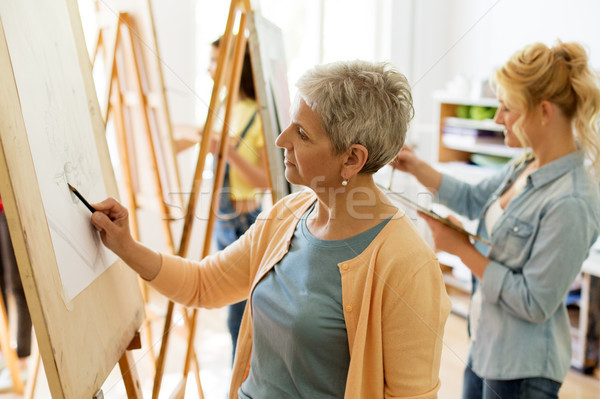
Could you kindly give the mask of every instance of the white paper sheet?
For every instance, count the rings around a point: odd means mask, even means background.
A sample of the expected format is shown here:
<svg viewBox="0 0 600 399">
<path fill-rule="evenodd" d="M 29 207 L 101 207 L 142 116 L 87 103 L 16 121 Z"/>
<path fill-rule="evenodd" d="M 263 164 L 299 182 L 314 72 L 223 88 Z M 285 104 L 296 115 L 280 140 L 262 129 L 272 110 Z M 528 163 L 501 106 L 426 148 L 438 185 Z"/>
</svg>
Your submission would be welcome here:
<svg viewBox="0 0 600 399">
<path fill-rule="evenodd" d="M 93 125 L 88 107 L 83 77 L 74 40 L 64 40 L 73 37 L 67 11 L 56 12 L 61 2 L 24 0 L 14 1 L 0 0 L 0 10 L 20 100 L 31 152 L 37 177 L 37 183 L 40 190 L 63 286 L 65 300 L 70 301 L 113 263 L 116 257 L 102 245 L 97 233 L 90 224 L 90 211 L 72 194 L 67 185 L 67 181 L 72 185 L 91 203 L 105 199 L 106 193 L 94 138 Z"/>
</svg>

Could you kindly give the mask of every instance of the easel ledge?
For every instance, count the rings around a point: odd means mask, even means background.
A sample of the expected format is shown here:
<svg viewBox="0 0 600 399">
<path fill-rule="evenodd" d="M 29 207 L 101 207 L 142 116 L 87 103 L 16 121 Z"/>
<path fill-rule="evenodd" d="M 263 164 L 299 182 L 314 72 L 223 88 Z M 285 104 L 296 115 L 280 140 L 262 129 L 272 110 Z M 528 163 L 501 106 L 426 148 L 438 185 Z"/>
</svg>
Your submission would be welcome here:
<svg viewBox="0 0 600 399">
<path fill-rule="evenodd" d="M 123 355 L 119 361 L 119 365 L 127 393 L 129 399 L 142 399 L 143 395 L 142 394 L 140 380 L 133 357 L 132 350 L 141 349 L 141 340 L 139 332 L 137 332 Z"/>
<path fill-rule="evenodd" d="M 139 332 L 137 332 L 123 355 L 119 361 L 119 365 L 125 386 L 128 399 L 142 399 L 143 397 L 141 389 L 140 381 L 132 354 L 131 355 L 130 351 L 142 348 L 141 341 Z M 99 389 L 93 396 L 92 399 L 104 399 L 103 389 Z"/>
</svg>

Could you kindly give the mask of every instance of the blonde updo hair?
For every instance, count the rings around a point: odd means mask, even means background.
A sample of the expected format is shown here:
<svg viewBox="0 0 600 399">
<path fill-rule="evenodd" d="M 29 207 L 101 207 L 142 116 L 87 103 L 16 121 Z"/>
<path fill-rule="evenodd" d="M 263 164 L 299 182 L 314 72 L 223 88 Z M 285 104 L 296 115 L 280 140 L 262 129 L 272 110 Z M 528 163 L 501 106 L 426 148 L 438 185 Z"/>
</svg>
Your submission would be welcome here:
<svg viewBox="0 0 600 399">
<path fill-rule="evenodd" d="M 356 60 L 319 65 L 309 70 L 301 76 L 296 85 L 300 96 L 308 105 L 320 115 L 323 129 L 329 135 L 335 155 L 348 150 L 352 144 L 362 144 L 368 151 L 368 158 L 360 173 L 372 174 L 393 160 L 404 144 L 408 125 L 414 114 L 410 87 L 405 76 L 396 70 L 388 63 L 374 63 Z"/>
<path fill-rule="evenodd" d="M 504 89 L 511 105 L 519 109 L 523 112 L 513 128 L 516 136 L 524 147 L 530 147 L 522 127 L 530 111 L 542 101 L 546 100 L 557 105 L 566 117 L 572 121 L 576 140 L 591 162 L 591 169 L 596 176 L 600 176 L 600 138 L 598 134 L 598 117 L 600 109 L 600 92 L 597 75 L 592 72 L 588 65 L 588 57 L 584 48 L 576 42 L 565 43 L 559 41 L 551 48 L 541 43 L 531 44 L 514 54 L 503 67 L 496 71 L 494 78 L 495 82 Z"/>
</svg>

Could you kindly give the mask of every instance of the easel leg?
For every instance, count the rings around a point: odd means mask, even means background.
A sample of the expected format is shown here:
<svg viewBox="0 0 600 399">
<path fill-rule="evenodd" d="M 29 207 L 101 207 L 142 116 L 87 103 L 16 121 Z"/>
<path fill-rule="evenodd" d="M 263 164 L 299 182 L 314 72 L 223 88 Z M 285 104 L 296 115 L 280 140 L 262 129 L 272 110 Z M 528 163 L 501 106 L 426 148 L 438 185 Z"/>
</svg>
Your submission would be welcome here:
<svg viewBox="0 0 600 399">
<path fill-rule="evenodd" d="M 198 399 L 204 399 L 203 391 L 199 373 L 199 366 L 193 344 L 188 344 L 186 356 L 190 360 L 186 360 L 182 378 L 169 397 L 171 399 L 180 399 L 184 398 L 187 384 L 187 380 L 189 372 L 190 362 L 193 369 L 198 391 Z M 155 376 L 155 383 L 153 391 L 153 399 L 157 399 L 160 391 L 160 385 L 164 369 L 164 359 L 166 351 L 168 339 L 168 334 L 167 327 L 171 325 L 172 315 L 174 304 L 171 301 L 167 310 L 167 315 L 171 314 L 165 321 L 165 332 L 163 336 L 163 342 L 161 346 L 161 353 L 159 356 L 157 366 L 157 373 Z M 190 337 L 194 336 L 195 327 L 193 327 L 192 321 L 196 319 L 196 308 L 192 312 L 192 316 L 189 315 L 187 308 L 182 307 L 182 313 L 187 331 L 191 334 Z M 160 369 L 160 376 L 158 371 Z"/>
<path fill-rule="evenodd" d="M 27 383 L 25 387 L 24 398 L 27 399 L 33 399 L 37 382 L 38 372 L 39 374 L 40 359 L 40 355 L 39 348 L 37 345 L 37 340 L 33 339 L 33 345 L 31 356 L 33 358 L 33 362 L 29 366 L 28 373 L 29 377 Z"/>
<path fill-rule="evenodd" d="M 130 399 L 141 399 L 143 398 L 139 376 L 136 368 L 134 359 L 131 350 L 141 348 L 139 333 L 134 338 L 132 342 L 119 361 L 119 365 L 127 393 L 127 397 Z"/>
<path fill-rule="evenodd" d="M 152 399 L 158 399 L 160 391 L 162 379 L 164 372 L 165 360 L 171 327 L 171 325 L 174 307 L 174 303 L 171 301 L 169 301 L 165 318 L 164 327 L 161 346 L 158 358 L 157 357 L 156 368 L 152 393 Z"/>
<path fill-rule="evenodd" d="M 154 351 L 152 334 L 151 327 L 151 320 L 154 313 L 149 311 L 148 288 L 146 283 L 139 277 L 139 283 L 144 303 L 146 307 L 146 317 L 144 320 L 144 327 L 145 335 L 148 347 L 148 352 L 150 355 L 153 368 L 156 364 L 156 356 Z"/>
<path fill-rule="evenodd" d="M 235 46 L 229 83 L 228 90 L 235 93 L 239 86 L 246 42 L 244 34 L 233 35 L 233 27 L 238 11 L 242 11 L 239 21 L 239 32 L 245 32 L 245 11 L 251 10 L 249 1 L 232 1 L 227 22 L 227 26 L 221 42 L 213 92 L 206 123 L 204 127 L 205 131 L 211 131 L 213 114 L 210 110 L 216 109 L 215 104 L 218 98 L 219 91 L 222 86 L 224 74 L 228 69 L 228 55 L 230 51 L 231 40 L 235 39 Z M 206 152 L 207 142 L 205 134 L 202 139 L 193 186 L 188 204 L 183 232 L 179 249 L 179 255 L 185 257 L 190 241 L 190 233 L 195 207 L 197 200 L 196 195 L 199 191 L 199 185 L 201 173 L 204 169 L 204 159 Z M 194 310 L 191 317 L 185 311 L 186 324 L 189 336 L 182 381 L 178 385 L 171 398 L 183 398 L 188 375 L 190 368 L 190 361 L 194 362 L 192 368 L 198 369 L 194 348 L 194 340 L 196 324 L 196 311 Z M 219 155 L 214 181 L 211 199 L 211 209 L 218 209 L 218 198 L 215 193 L 219 191 L 224 176 L 225 158 Z M 211 237 L 214 221 L 214 213 L 210 212 L 207 225 L 203 251 L 203 256 L 210 254 Z M 228 126 L 235 95 L 229 95 L 227 99 L 224 126 Z M 226 130 L 222 130 L 219 150 L 219 154 L 223 155 L 227 138 Z M 202 397 L 202 391 L 199 383 L 199 396 Z M 196 380 L 199 381 L 199 373 L 196 373 Z"/>
<path fill-rule="evenodd" d="M 199 367 L 194 348 L 194 340 L 196 328 L 197 309 L 191 309 L 191 316 L 188 312 L 187 308 L 183 308 L 182 311 L 185 325 L 188 332 L 187 348 L 182 378 L 174 390 L 169 399 L 184 399 L 190 368 L 191 366 L 193 368 L 197 385 L 199 399 L 203 399 L 204 397 L 199 375 Z"/>
<path fill-rule="evenodd" d="M 190 335 L 188 341 L 188 347 L 186 355 L 186 361 L 184 367 L 184 373 L 186 377 L 189 372 L 189 367 L 190 362 L 193 369 L 197 385 L 199 399 L 204 399 L 203 391 L 200 379 L 199 372 L 199 366 L 198 362 L 194 348 L 194 340 L 197 322 L 197 309 L 193 309 L 191 317 L 189 315 L 186 309 L 184 309 L 185 315 L 184 321 L 188 331 Z"/>
<path fill-rule="evenodd" d="M 128 398 L 133 399 L 142 399 L 143 395 L 141 390 L 139 377 L 137 371 L 133 357 L 133 355 L 130 351 L 126 351 L 119 361 L 120 370 L 123 376 L 123 380 L 126 388 Z"/>
</svg>

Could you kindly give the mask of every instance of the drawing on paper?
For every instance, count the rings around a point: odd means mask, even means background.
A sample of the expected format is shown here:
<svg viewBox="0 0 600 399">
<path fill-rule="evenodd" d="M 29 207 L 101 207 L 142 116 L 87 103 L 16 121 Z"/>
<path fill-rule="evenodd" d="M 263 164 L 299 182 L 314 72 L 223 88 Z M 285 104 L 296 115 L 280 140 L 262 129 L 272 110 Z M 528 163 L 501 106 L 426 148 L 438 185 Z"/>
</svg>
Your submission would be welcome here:
<svg viewBox="0 0 600 399">
<path fill-rule="evenodd" d="M 103 246 L 97 233 L 90 223 L 90 212 L 83 204 L 73 201 L 72 194 L 67 185 L 67 181 L 76 186 L 86 198 L 93 202 L 107 198 L 94 136 L 94 127 L 90 116 L 84 84 L 79 72 L 79 61 L 72 41 L 53 42 L 51 35 L 42 38 L 48 42 L 35 44 L 40 51 L 26 51 L 31 47 L 17 25 L 11 22 L 4 26 L 9 49 L 21 49 L 25 51 L 11 51 L 11 61 L 31 153 L 63 288 L 65 300 L 71 300 L 82 291 L 116 260 L 116 256 Z M 70 37 L 69 26 L 61 26 L 55 29 L 64 29 L 63 37 Z"/>
</svg>

